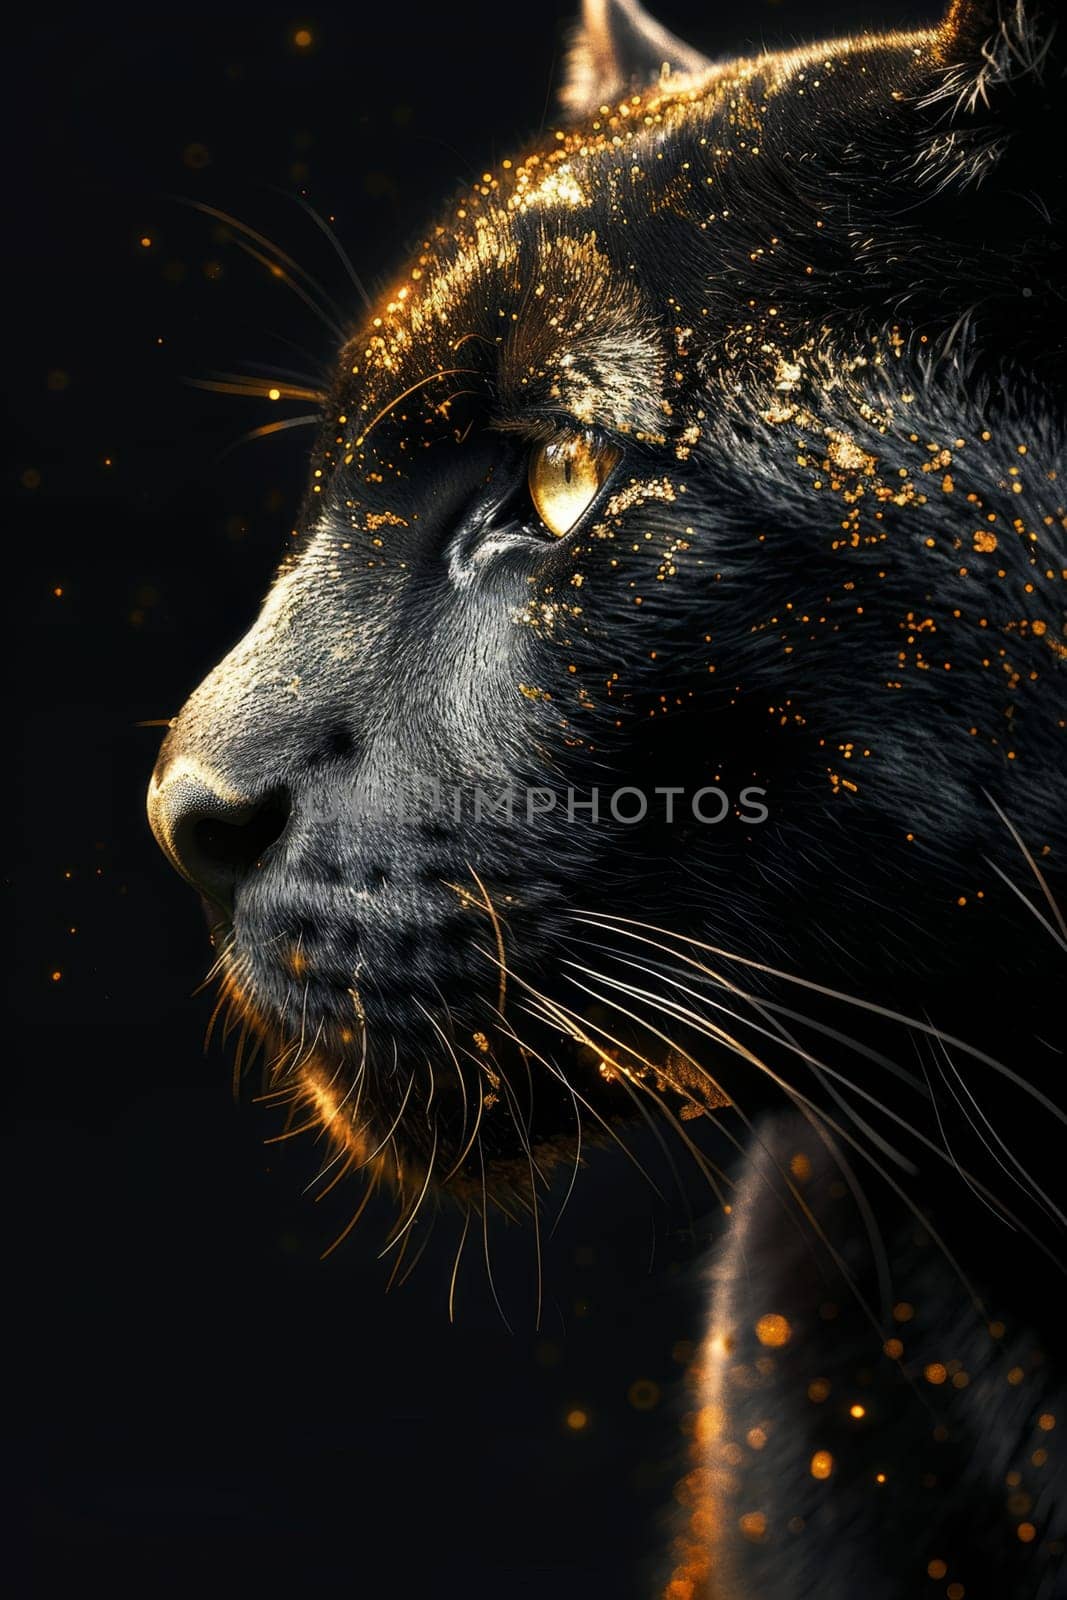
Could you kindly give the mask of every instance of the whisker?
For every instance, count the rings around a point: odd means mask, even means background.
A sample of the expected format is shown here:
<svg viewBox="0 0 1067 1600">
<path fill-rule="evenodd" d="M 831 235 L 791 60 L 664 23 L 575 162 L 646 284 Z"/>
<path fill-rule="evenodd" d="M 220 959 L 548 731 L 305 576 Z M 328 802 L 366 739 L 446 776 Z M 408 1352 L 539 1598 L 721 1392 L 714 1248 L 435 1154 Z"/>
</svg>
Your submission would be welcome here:
<svg viewBox="0 0 1067 1600">
<path fill-rule="evenodd" d="M 315 208 L 300 194 L 289 191 L 280 191 L 300 206 L 321 230 L 336 252 L 367 311 L 373 310 L 373 304 L 368 293 L 334 230 Z"/>
<path fill-rule="evenodd" d="M 787 982 L 921 1032 L 926 1035 L 939 1037 L 952 1047 L 983 1063 L 1036 1101 L 1062 1124 L 1067 1125 L 1067 1114 L 1032 1084 L 1004 1064 L 977 1047 L 927 1022 L 873 1002 L 832 988 L 686 936 L 684 942 L 715 956 Z M 656 942 L 628 932 L 629 927 L 643 928 L 666 937 L 680 937 L 658 927 L 631 919 L 615 918 L 609 923 L 581 912 L 572 914 L 577 920 L 634 938 L 662 949 Z M 681 952 L 672 952 L 677 958 L 688 962 L 712 977 L 716 975 Z"/>
<path fill-rule="evenodd" d="M 341 311 L 317 280 L 269 238 L 233 216 L 204 202 L 176 195 L 178 202 L 224 223 L 242 236 L 233 242 L 266 267 L 272 275 L 283 279 L 324 324 L 344 343 L 346 338 Z M 332 314 L 332 318 L 296 281 L 299 277 L 320 295 L 323 303 Z M 274 261 L 252 247 L 247 240 L 253 241 L 274 256 Z"/>
<path fill-rule="evenodd" d="M 1063 937 L 1067 940 L 1067 919 L 1057 902 L 1039 865 L 1016 827 L 995 799 L 987 790 L 982 790 L 984 795 L 1007 828 L 1031 870 L 1043 893 Z"/>
<path fill-rule="evenodd" d="M 454 1324 L 455 1300 L 455 1294 L 460 1264 L 470 1225 L 471 1210 L 469 1202 L 465 1208 L 464 1221 L 459 1243 L 454 1261 L 450 1280 L 448 1300 L 448 1316 L 450 1324 Z"/>
<path fill-rule="evenodd" d="M 208 392 L 226 394 L 246 398 L 257 398 L 272 401 L 297 399 L 312 401 L 324 406 L 328 396 L 324 390 L 273 379 L 253 379 L 235 375 L 222 375 L 213 379 L 187 377 L 183 380 L 187 386 Z"/>
<path fill-rule="evenodd" d="M 255 428 L 245 433 L 221 452 L 223 458 L 242 445 L 285 431 L 296 428 L 317 425 L 322 421 L 319 413 L 309 413 L 295 417 L 281 420 Z"/>
<path fill-rule="evenodd" d="M 480 1140 L 478 1146 L 481 1179 L 482 1201 L 482 1224 L 484 1257 L 488 1281 L 494 1303 L 508 1333 L 514 1332 L 504 1312 L 498 1296 L 492 1271 L 489 1238 L 489 1210 L 485 1169 L 484 1152 Z"/>
</svg>

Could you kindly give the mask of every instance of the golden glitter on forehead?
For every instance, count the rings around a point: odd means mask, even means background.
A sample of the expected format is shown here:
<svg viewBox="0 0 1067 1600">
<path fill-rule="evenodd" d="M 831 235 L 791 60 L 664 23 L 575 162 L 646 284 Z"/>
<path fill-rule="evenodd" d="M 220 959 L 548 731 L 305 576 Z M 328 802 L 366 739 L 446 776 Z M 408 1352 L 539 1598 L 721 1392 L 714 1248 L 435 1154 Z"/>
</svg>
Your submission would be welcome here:
<svg viewBox="0 0 1067 1600">
<path fill-rule="evenodd" d="M 843 41 L 722 64 L 691 78 L 667 75 L 648 91 L 624 97 L 479 176 L 429 234 L 407 271 L 342 353 L 339 381 L 351 427 L 336 440 L 347 463 L 384 411 L 407 397 L 414 382 L 430 384 L 420 403 L 441 407 L 445 380 L 489 379 L 502 406 L 494 421 L 513 426 L 537 406 L 589 426 L 598 422 L 623 431 L 662 436 L 665 357 L 634 278 L 610 260 L 592 229 L 579 225 L 594 204 L 626 222 L 636 188 L 644 188 L 644 214 L 677 205 L 695 180 L 686 161 L 671 156 L 671 135 L 682 124 L 708 128 L 706 157 L 711 161 L 759 155 L 762 119 L 772 98 L 786 89 L 815 98 L 824 79 L 847 70 L 874 88 L 874 63 L 893 62 L 902 77 L 941 58 L 942 34 L 928 31 Z M 327 464 L 339 453 L 327 447 Z"/>
</svg>

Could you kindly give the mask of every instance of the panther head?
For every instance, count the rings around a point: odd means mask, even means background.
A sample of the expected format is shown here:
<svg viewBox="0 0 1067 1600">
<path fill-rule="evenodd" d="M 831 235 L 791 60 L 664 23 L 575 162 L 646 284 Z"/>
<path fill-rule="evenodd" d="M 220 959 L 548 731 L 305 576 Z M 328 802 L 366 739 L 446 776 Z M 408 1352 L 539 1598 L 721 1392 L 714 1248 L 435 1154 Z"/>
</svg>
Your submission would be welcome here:
<svg viewBox="0 0 1067 1600">
<path fill-rule="evenodd" d="M 560 126 L 458 195 L 340 353 L 292 542 L 257 621 L 187 701 L 164 742 L 149 794 L 150 820 L 164 852 L 207 901 L 226 995 L 273 1046 L 274 1068 L 350 1152 L 408 1187 L 509 1187 L 572 1148 L 576 1117 L 607 1125 L 647 1091 L 693 1120 L 736 1092 L 753 1054 L 730 1025 L 693 1028 L 696 986 L 773 996 L 778 972 L 913 1012 L 953 991 L 975 1014 L 1004 971 L 1041 970 L 1044 946 L 1012 886 L 1022 841 L 1045 875 L 1063 869 L 1063 557 L 1052 394 L 1063 337 L 1043 132 L 1061 80 L 1031 13 L 957 0 L 942 26 L 712 64 L 666 33 L 630 0 L 590 0 L 573 51 Z"/>
</svg>

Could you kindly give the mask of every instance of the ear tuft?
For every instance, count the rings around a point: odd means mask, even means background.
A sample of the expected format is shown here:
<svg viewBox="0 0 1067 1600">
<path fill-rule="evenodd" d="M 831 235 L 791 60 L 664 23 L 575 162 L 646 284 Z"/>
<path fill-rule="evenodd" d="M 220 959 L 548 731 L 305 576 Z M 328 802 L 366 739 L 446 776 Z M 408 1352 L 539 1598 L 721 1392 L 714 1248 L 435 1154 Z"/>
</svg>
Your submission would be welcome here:
<svg viewBox="0 0 1067 1600">
<path fill-rule="evenodd" d="M 941 56 L 948 70 L 943 97 L 954 99 L 956 110 L 965 115 L 995 108 L 1005 95 L 1052 87 L 1063 75 L 1062 50 L 1051 0 L 951 0 L 941 31 Z M 1059 93 L 1062 82 L 1054 85 Z"/>
<path fill-rule="evenodd" d="M 644 89 L 660 81 L 666 71 L 686 76 L 701 74 L 711 62 L 661 26 L 634 0 L 582 0 L 582 15 L 568 55 L 565 81 L 559 97 L 564 111 L 576 119 L 636 89 Z"/>
</svg>

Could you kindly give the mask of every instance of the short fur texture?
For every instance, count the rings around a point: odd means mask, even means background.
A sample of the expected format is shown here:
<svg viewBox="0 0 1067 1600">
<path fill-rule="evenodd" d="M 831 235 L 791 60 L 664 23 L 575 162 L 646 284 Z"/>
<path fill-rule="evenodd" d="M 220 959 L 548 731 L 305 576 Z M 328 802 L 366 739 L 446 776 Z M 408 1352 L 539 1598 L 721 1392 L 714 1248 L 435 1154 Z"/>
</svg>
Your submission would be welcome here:
<svg viewBox="0 0 1067 1600">
<path fill-rule="evenodd" d="M 1036 1230 L 1061 1124 L 1052 1106 L 1062 1065 L 1065 671 L 1059 174 L 1053 142 L 1062 107 L 1062 61 L 1044 9 L 957 2 L 940 30 L 852 39 L 713 67 L 627 4 L 592 4 L 574 52 L 565 126 L 457 198 L 341 354 L 292 547 L 254 628 L 188 701 L 160 755 L 149 808 L 164 850 L 211 900 L 226 993 L 275 1047 L 275 1068 L 348 1152 L 401 1190 L 405 1228 L 435 1184 L 477 1211 L 494 1202 L 532 1206 L 553 1165 L 571 1159 L 576 1114 L 603 1126 L 650 1094 L 690 1133 L 725 1100 L 758 1111 L 784 1077 L 843 1163 L 851 1139 L 884 1165 L 886 1139 L 914 1114 L 923 1139 L 919 1203 L 944 1206 L 972 1189 Z M 715 1440 L 743 1454 L 710 1506 L 693 1490 L 669 1600 L 925 1594 L 944 1496 L 873 1485 L 877 1449 L 851 1470 L 812 1478 L 811 1345 L 751 1351 L 758 1383 L 708 1398 Z M 967 1596 L 1051 1597 L 1058 1558 L 1051 1493 L 1004 1483 L 1024 1455 L 1032 1476 L 1053 1407 L 1046 1373 L 989 1401 L 1004 1364 L 945 1266 L 915 1266 L 924 1335 L 878 1382 L 881 1406 L 902 1405 L 943 1348 L 954 1426 L 951 1561 L 975 1566 Z M 756 1315 L 795 1302 L 789 1325 L 818 1326 L 795 1245 L 779 1243 L 757 1141 L 731 1246 L 755 1262 L 746 1301 L 717 1294 L 709 1340 L 751 1342 Z M 766 791 L 767 821 L 736 805 L 721 826 L 482 807 L 450 795 L 709 787 Z M 527 464 L 547 442 L 579 439 L 617 464 L 564 538 L 545 530 L 527 491 Z M 816 1353 L 840 1386 L 882 1359 L 891 1321 L 883 1306 Z M 826 1270 L 865 1272 L 855 1234 L 830 1201 L 824 1142 L 806 1156 L 812 1220 L 840 1238 Z M 1010 1287 L 1016 1343 L 1039 1302 L 1036 1246 Z M 930 1415 L 917 1404 L 884 1447 L 887 1475 L 925 1440 Z M 1036 1113 L 1025 1157 L 988 1137 L 1021 1102 Z M 794 1427 L 787 1457 L 743 1445 L 766 1413 Z M 774 1124 L 767 1138 L 787 1173 L 797 1139 Z M 886 1230 L 903 1241 L 912 1227 L 885 1193 Z"/>
</svg>

